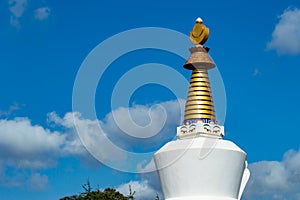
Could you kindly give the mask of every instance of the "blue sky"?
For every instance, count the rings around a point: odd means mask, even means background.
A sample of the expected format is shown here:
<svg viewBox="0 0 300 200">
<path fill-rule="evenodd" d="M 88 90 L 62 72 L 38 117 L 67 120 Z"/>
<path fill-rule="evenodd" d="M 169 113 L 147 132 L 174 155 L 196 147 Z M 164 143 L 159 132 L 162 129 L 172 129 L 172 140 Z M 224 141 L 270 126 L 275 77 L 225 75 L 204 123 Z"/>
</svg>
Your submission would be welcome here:
<svg viewBox="0 0 300 200">
<path fill-rule="evenodd" d="M 213 89 L 220 116 L 226 116 L 225 123 L 226 139 L 232 140 L 247 152 L 252 176 L 246 189 L 244 199 L 300 199 L 300 138 L 297 126 L 300 120 L 299 114 L 300 90 L 299 78 L 300 50 L 300 3 L 295 1 L 171 1 L 112 1 L 106 2 L 91 0 L 84 1 L 0 0 L 0 49 L 0 89 L 1 93 L 0 110 L 0 199 L 56 199 L 82 191 L 81 185 L 89 178 L 94 188 L 113 187 L 127 193 L 129 182 L 137 193 L 137 199 L 154 199 L 155 193 L 160 191 L 155 173 L 141 173 L 149 167 L 152 154 L 168 141 L 173 139 L 176 133 L 176 128 L 181 122 L 180 106 L 184 101 L 187 81 L 191 73 L 182 67 L 188 55 L 188 47 L 193 45 L 187 41 L 181 44 L 182 34 L 188 35 L 198 15 L 210 29 L 210 37 L 206 44 L 211 49 L 209 53 L 217 65 L 220 74 L 216 73 L 211 82 L 218 82 Z M 98 74 L 107 55 L 113 55 L 120 50 L 131 45 L 139 45 L 148 40 L 159 46 L 170 40 L 176 49 L 186 55 L 185 59 L 172 52 L 161 49 L 153 49 L 142 46 L 136 50 L 119 56 L 107 66 L 100 78 Z M 96 53 L 96 49 L 101 47 L 102 42 L 117 34 L 143 27 L 156 27 L 154 32 L 161 28 L 181 35 L 178 39 L 173 35 L 168 38 L 162 34 L 155 35 L 147 30 L 137 35 L 131 35 L 117 43 L 107 45 L 105 49 Z M 94 79 L 97 81 L 91 105 L 87 97 L 80 95 L 79 107 L 84 109 L 88 107 L 95 111 L 92 117 L 77 108 L 76 90 L 80 88 L 86 92 Z M 99 65 L 97 73 L 86 76 L 80 87 L 75 84 L 84 68 L 84 61 L 88 62 L 92 55 L 96 56 L 95 66 Z M 82 144 L 76 132 L 91 136 L 97 145 L 88 149 L 102 159 L 102 163 L 93 158 Z M 129 152 L 138 154 L 145 153 L 145 160 L 133 157 L 111 148 L 106 137 L 116 146 Z M 138 85 L 137 89 L 131 93 L 126 88 L 114 96 L 114 92 L 121 80 L 125 86 Z M 117 103 L 126 95 L 130 97 L 125 102 Z M 126 75 L 137 73 L 132 79 Z M 222 94 L 224 82 L 226 97 Z M 128 110 L 131 114 L 132 119 L 127 117 Z M 113 101 L 117 102 L 115 106 L 110 106 Z M 89 144 L 90 140 L 85 140 L 84 144 Z M 162 80 L 166 80 L 165 84 L 160 84 Z M 112 118 L 117 117 L 117 124 Z M 142 127 L 134 126 L 133 122 Z"/>
</svg>

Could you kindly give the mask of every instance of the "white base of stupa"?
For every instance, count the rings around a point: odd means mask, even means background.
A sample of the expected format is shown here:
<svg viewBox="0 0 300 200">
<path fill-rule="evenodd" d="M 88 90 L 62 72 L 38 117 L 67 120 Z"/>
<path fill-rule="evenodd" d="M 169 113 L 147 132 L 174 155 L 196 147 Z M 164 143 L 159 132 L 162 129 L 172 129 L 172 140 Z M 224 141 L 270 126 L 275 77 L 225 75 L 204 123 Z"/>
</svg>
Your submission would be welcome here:
<svg viewBox="0 0 300 200">
<path fill-rule="evenodd" d="M 169 198 L 164 200 L 238 200 L 233 198 L 219 197 L 207 197 L 201 196 L 203 197 L 191 197 L 175 198 Z"/>
<path fill-rule="evenodd" d="M 250 175 L 245 162 L 246 157 L 246 153 L 233 143 L 230 141 L 205 137 L 199 137 L 192 139 L 187 139 L 172 141 L 163 146 L 159 151 L 154 154 L 154 158 L 160 179 L 162 188 L 164 194 L 165 200 L 238 200 L 242 193 Z"/>
</svg>

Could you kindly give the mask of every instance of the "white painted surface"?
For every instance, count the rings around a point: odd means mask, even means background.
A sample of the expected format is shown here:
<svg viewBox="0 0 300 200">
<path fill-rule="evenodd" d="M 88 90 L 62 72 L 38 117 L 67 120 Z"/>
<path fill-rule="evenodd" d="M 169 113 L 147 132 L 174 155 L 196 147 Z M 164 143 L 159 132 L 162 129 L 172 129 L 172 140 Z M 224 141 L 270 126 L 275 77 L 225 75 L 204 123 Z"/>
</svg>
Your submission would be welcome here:
<svg viewBox="0 0 300 200">
<path fill-rule="evenodd" d="M 233 198 L 219 197 L 204 197 L 206 196 L 201 197 L 197 196 L 199 197 L 188 197 L 178 198 L 174 198 L 164 199 L 167 200 L 237 200 Z"/>
<path fill-rule="evenodd" d="M 155 153 L 154 158 L 161 182 L 162 189 L 166 200 L 237 200 L 239 197 L 240 187 L 245 168 L 246 153 L 233 143 L 230 141 L 204 137 L 197 137 L 199 138 L 172 141 L 163 146 L 159 151 Z"/>
<path fill-rule="evenodd" d="M 241 184 L 239 192 L 238 200 L 240 200 L 242 196 L 242 194 L 250 177 L 250 170 L 248 168 L 245 168 L 243 175 Z M 246 163 L 246 167 L 247 167 L 247 161 Z"/>
</svg>

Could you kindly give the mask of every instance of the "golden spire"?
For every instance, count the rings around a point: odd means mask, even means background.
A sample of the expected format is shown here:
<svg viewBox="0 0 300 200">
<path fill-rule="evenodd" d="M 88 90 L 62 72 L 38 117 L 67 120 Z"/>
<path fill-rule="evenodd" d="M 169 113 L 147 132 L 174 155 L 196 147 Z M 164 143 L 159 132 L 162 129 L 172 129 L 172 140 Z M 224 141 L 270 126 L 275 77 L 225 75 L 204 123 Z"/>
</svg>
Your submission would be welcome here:
<svg viewBox="0 0 300 200">
<path fill-rule="evenodd" d="M 204 47 L 203 45 L 208 38 L 209 30 L 206 26 L 202 24 L 202 19 L 198 18 L 194 27 L 190 35 L 191 40 L 196 46 L 190 49 L 191 55 L 184 65 L 184 68 L 192 70 L 192 74 L 190 79 L 190 83 L 188 95 L 185 107 L 184 124 L 188 124 L 195 123 L 198 121 L 203 121 L 204 123 L 215 122 L 215 113 L 208 72 L 207 70 L 215 67 L 215 65 L 211 58 L 209 57 L 208 52 L 209 49 Z"/>
<path fill-rule="evenodd" d="M 192 70 L 192 74 L 190 80 L 190 84 L 186 103 L 185 108 L 184 120 L 182 125 L 177 127 L 177 137 L 180 139 L 186 139 L 203 136 L 208 137 L 212 137 L 221 139 L 224 135 L 224 126 L 218 125 L 216 121 L 214 105 L 212 95 L 208 73 L 208 70 L 215 67 L 214 63 L 208 54 L 209 48 L 203 46 L 207 39 L 209 34 L 209 30 L 206 26 L 202 24 L 202 19 L 198 18 L 196 21 L 196 25 L 194 26 L 190 36 L 191 41 L 196 44 L 195 47 L 190 48 L 191 55 L 186 62 L 183 67 L 187 69 Z"/>
</svg>

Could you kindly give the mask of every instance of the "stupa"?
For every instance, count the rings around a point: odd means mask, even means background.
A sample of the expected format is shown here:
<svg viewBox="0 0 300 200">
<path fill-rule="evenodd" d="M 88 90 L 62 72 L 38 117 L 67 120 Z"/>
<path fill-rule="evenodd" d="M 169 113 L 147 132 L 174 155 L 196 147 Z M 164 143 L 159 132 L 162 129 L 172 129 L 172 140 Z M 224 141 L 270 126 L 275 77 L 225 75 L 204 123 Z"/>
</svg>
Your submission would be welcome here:
<svg viewBox="0 0 300 200">
<path fill-rule="evenodd" d="M 212 95 L 208 73 L 208 70 L 214 68 L 215 64 L 208 54 L 209 48 L 203 46 L 209 35 L 209 29 L 203 23 L 201 18 L 198 18 L 190 34 L 190 40 L 195 46 L 190 49 L 191 54 L 183 67 L 192 71 L 186 104 L 185 107 L 184 121 L 177 129 L 177 139 L 166 144 L 154 154 L 154 159 L 160 180 L 163 193 L 165 200 L 240 200 L 245 187 L 251 174 L 247 168 L 246 153 L 231 141 L 223 139 L 224 133 L 224 126 L 219 125 L 216 120 L 214 105 Z"/>
</svg>

